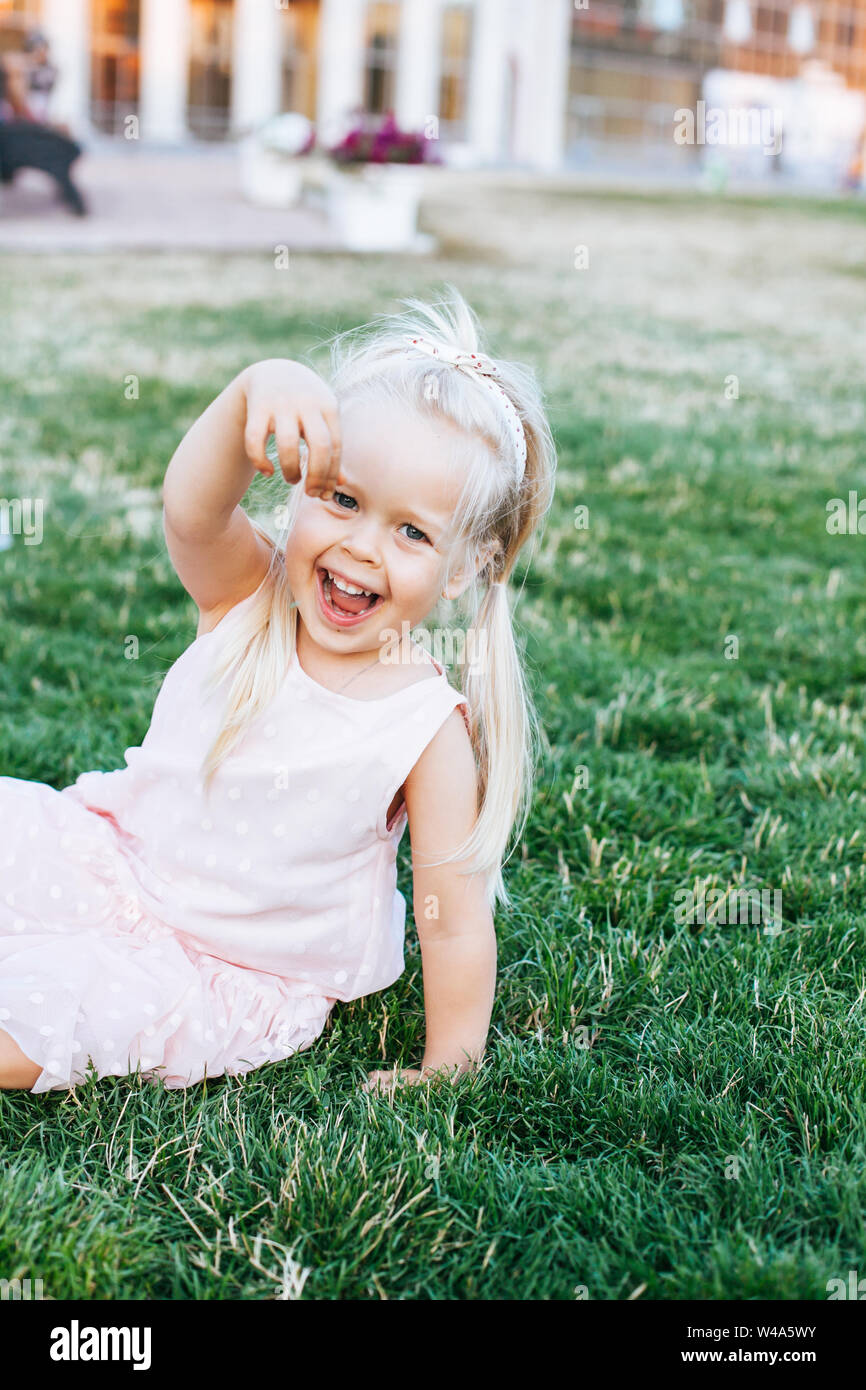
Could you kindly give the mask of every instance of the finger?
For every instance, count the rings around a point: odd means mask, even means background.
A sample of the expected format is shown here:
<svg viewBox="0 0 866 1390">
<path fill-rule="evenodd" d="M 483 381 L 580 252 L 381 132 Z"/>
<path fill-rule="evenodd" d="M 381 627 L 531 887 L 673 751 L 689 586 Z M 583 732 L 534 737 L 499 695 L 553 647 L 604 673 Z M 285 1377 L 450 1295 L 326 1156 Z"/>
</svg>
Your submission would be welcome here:
<svg viewBox="0 0 866 1390">
<path fill-rule="evenodd" d="M 290 416 L 280 416 L 276 418 L 274 431 L 281 470 L 287 483 L 297 483 L 301 478 L 299 446 L 299 432 L 297 420 Z"/>
<path fill-rule="evenodd" d="M 309 449 L 309 454 L 306 478 L 306 492 L 311 495 L 321 495 L 325 493 L 332 493 L 339 467 L 331 465 L 331 439 L 329 430 L 320 414 L 311 419 L 302 421 L 302 430 Z"/>
<path fill-rule="evenodd" d="M 330 466 L 329 471 L 332 475 L 332 487 L 337 486 L 344 482 L 340 471 L 342 458 L 342 431 L 338 405 L 328 406 L 323 408 L 322 415 L 330 434 L 331 443 Z"/>
<path fill-rule="evenodd" d="M 260 415 L 249 414 L 247 420 L 244 433 L 244 447 L 246 455 L 253 466 L 267 476 L 272 476 L 275 470 L 265 452 L 267 439 L 271 431 L 271 421 Z"/>
</svg>

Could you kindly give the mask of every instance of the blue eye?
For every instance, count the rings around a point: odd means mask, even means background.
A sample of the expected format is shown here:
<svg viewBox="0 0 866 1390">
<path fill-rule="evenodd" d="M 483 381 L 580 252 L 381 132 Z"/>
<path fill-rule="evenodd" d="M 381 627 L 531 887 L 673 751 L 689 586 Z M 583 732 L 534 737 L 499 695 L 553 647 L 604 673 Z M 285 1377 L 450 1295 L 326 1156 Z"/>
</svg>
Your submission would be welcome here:
<svg viewBox="0 0 866 1390">
<path fill-rule="evenodd" d="M 332 502 L 343 509 L 350 510 L 358 508 L 357 500 L 344 492 L 338 490 L 333 493 Z M 425 542 L 432 544 L 428 536 L 412 523 L 403 523 L 408 533 L 406 538 L 414 542 Z"/>
</svg>

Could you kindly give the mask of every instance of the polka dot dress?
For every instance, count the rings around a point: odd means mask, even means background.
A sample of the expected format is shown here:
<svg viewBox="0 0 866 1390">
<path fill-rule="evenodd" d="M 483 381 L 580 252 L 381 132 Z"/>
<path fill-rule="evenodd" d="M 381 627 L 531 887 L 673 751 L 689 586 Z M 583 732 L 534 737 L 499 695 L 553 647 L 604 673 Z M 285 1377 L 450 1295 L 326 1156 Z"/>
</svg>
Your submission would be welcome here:
<svg viewBox="0 0 866 1390">
<path fill-rule="evenodd" d="M 333 1005 L 387 987 L 404 969 L 405 901 L 396 888 L 396 851 L 407 820 L 404 806 L 388 821 L 388 808 L 421 752 L 462 698 L 432 659 L 414 682 L 378 700 L 350 699 L 314 683 L 295 658 L 279 693 L 217 773 L 208 796 L 200 780 L 201 764 L 218 726 L 224 695 L 204 686 L 220 644 L 251 601 L 247 599 L 189 647 L 166 675 L 143 745 L 126 750 L 125 769 L 85 774 L 64 791 L 0 776 L 0 1026 L 42 1070 L 32 1092 L 76 1086 L 95 1070 L 98 1077 L 134 1073 L 176 1089 L 222 1074 L 239 1075 L 307 1048 L 320 1036 Z"/>
</svg>

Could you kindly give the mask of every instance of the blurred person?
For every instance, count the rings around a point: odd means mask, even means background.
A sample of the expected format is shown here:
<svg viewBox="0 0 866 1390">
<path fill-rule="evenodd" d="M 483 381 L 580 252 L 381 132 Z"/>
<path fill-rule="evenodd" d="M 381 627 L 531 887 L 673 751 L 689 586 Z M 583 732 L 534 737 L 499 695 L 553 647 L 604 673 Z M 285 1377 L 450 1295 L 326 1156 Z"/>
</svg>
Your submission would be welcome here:
<svg viewBox="0 0 866 1390">
<path fill-rule="evenodd" d="M 78 216 L 86 213 L 86 203 L 71 175 L 72 166 L 81 154 L 81 147 L 72 139 L 67 124 L 48 120 L 49 102 L 59 73 L 49 58 L 48 42 L 41 32 L 33 30 L 26 41 L 24 52 L 8 52 L 0 57 L 0 185 L 11 185 L 20 169 L 34 169 L 47 174 L 55 180 L 64 203 Z"/>
<path fill-rule="evenodd" d="M 48 41 L 42 33 L 36 32 L 29 36 L 25 44 L 25 51 L 21 53 L 8 52 L 0 57 L 0 122 L 23 121 L 46 127 L 69 139 L 71 135 L 67 123 L 52 121 L 49 117 L 51 99 L 59 73 L 57 67 L 50 62 Z"/>
<path fill-rule="evenodd" d="M 0 124 L 13 118 L 14 112 L 12 105 L 7 95 L 8 87 L 8 79 L 7 72 L 1 55 L 0 58 Z"/>
<path fill-rule="evenodd" d="M 18 120 L 34 120 L 29 101 L 28 76 L 28 65 L 25 56 L 19 53 L 8 52 L 0 56 L 0 120 L 6 122 Z"/>
<path fill-rule="evenodd" d="M 29 55 L 29 61 L 27 65 L 27 81 L 28 103 L 31 119 L 48 124 L 52 96 L 58 77 L 58 69 L 50 60 L 50 51 L 48 39 L 42 32 L 37 30 L 28 35 L 25 45 L 25 53 Z"/>
</svg>

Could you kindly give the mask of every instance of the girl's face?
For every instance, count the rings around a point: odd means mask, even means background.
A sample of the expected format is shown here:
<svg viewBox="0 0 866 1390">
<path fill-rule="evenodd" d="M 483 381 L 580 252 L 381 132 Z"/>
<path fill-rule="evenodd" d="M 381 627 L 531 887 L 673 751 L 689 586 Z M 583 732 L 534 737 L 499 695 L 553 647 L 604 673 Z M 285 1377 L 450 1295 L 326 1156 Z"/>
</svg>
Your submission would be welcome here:
<svg viewBox="0 0 866 1390">
<path fill-rule="evenodd" d="M 311 640 L 327 653 L 359 655 L 381 650 L 390 638 L 402 638 L 404 621 L 412 628 L 430 614 L 442 593 L 447 555 L 446 531 L 458 500 L 460 485 L 448 464 L 458 437 L 449 425 L 420 417 L 390 402 L 375 405 L 353 400 L 341 410 L 342 435 L 341 484 L 330 501 L 303 494 L 286 549 L 286 569 L 301 622 Z M 457 575 L 449 584 L 445 595 L 453 599 L 465 586 Z M 347 594 L 340 584 L 366 591 L 361 595 Z"/>
</svg>

